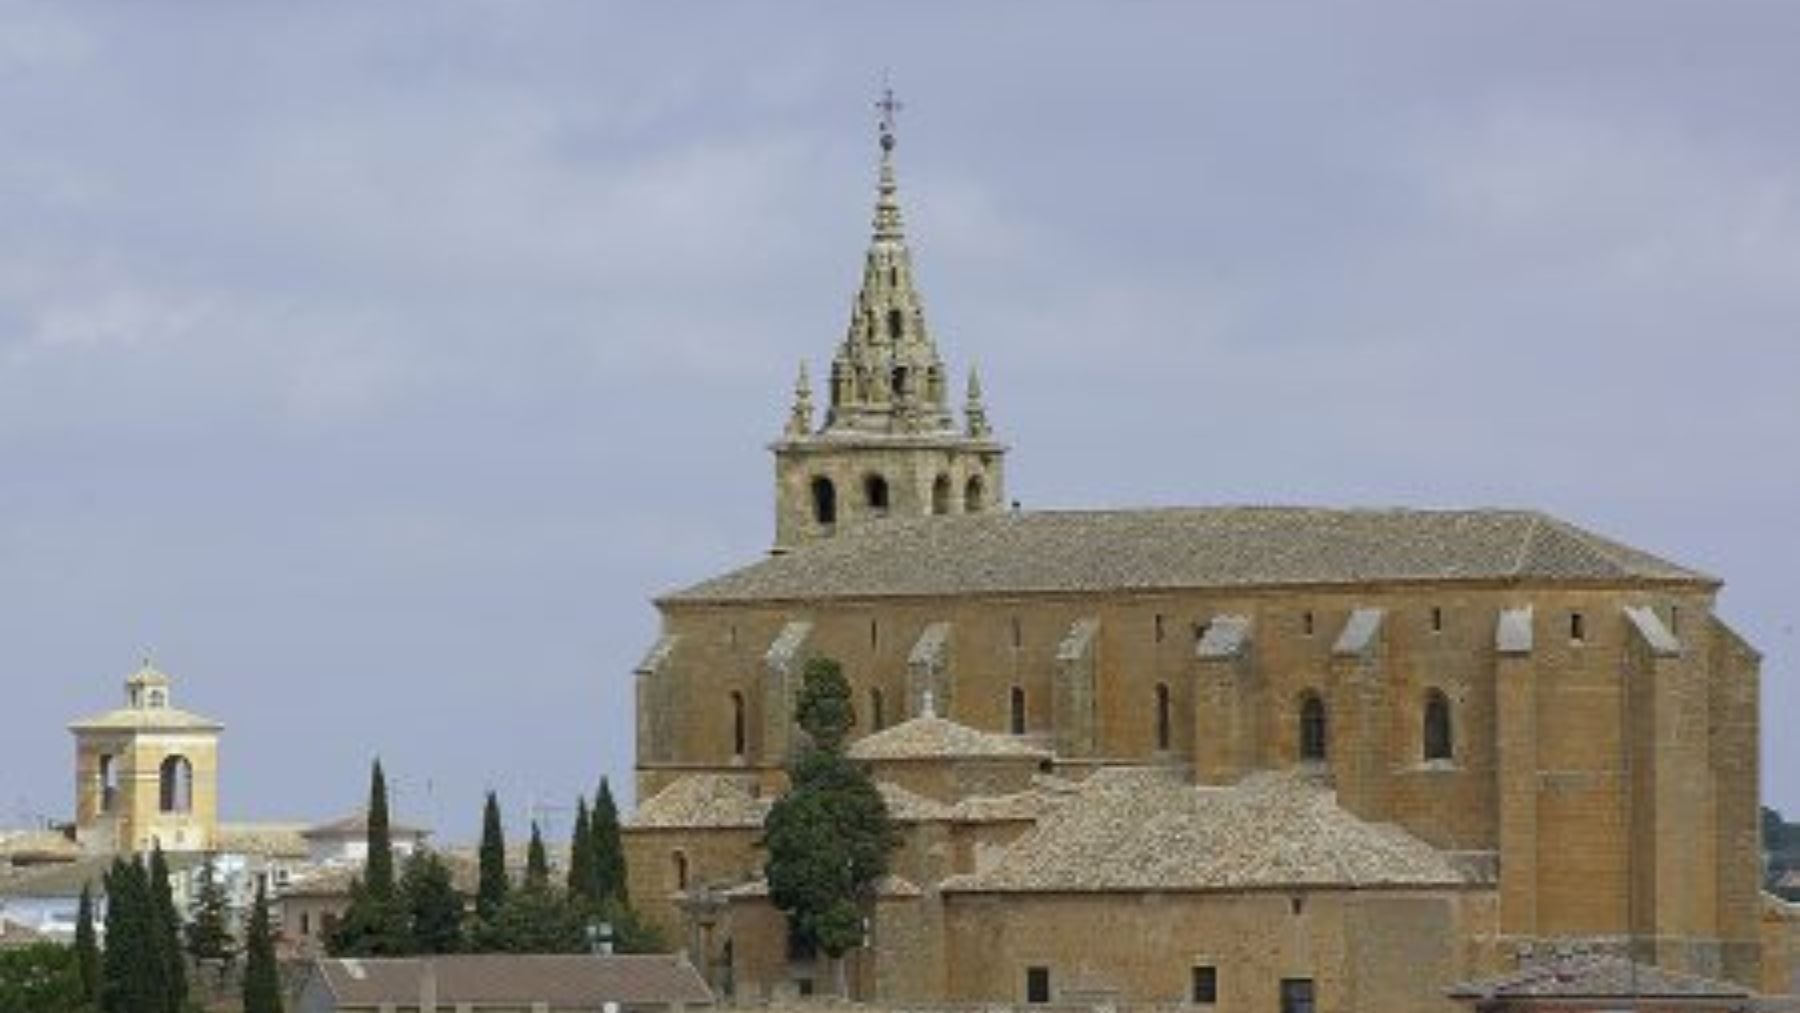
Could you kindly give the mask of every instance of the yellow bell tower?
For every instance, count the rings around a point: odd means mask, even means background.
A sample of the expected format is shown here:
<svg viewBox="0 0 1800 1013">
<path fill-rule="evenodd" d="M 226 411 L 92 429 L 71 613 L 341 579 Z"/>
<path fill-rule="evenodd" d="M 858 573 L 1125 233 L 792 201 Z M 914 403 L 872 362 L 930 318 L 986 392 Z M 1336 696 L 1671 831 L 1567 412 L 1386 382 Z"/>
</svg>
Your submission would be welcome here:
<svg viewBox="0 0 1800 1013">
<path fill-rule="evenodd" d="M 76 743 L 76 826 L 78 842 L 93 851 L 145 851 L 157 844 L 167 852 L 211 850 L 216 837 L 218 740 L 223 725 L 172 706 L 171 679 L 147 661 L 125 681 L 126 706 L 70 724 Z"/>
</svg>

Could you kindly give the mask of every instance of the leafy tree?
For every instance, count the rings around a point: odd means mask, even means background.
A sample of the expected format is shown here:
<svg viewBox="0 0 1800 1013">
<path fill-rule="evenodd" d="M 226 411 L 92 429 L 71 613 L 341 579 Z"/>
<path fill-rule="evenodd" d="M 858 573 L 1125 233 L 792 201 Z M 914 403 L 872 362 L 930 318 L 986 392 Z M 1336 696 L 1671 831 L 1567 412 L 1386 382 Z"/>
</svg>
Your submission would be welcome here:
<svg viewBox="0 0 1800 1013">
<path fill-rule="evenodd" d="M 626 868 L 618 809 L 606 778 L 602 777 L 590 816 L 590 833 L 594 856 L 595 894 L 602 903 L 610 899 L 622 904 L 629 904 Z"/>
<path fill-rule="evenodd" d="M 449 869 L 436 853 L 421 848 L 408 859 L 402 876 L 400 890 L 409 918 L 411 939 L 416 952 L 428 954 L 454 953 L 462 948 L 464 903 L 462 895 L 456 891 Z"/>
<path fill-rule="evenodd" d="M 479 875 L 475 914 L 480 922 L 487 923 L 496 918 L 508 895 L 510 888 L 506 863 L 504 832 L 496 795 L 490 790 L 485 801 L 482 833 L 479 849 Z"/>
<path fill-rule="evenodd" d="M 90 885 L 84 882 L 79 899 L 74 948 L 81 985 L 81 994 L 85 1003 L 91 1006 L 97 1005 L 100 997 L 100 956 L 95 928 L 93 899 Z"/>
<path fill-rule="evenodd" d="M 92 1008 L 83 979 L 82 957 L 77 949 L 53 943 L 35 943 L 26 946 L 0 950 L 0 1013 L 84 1013 Z"/>
<path fill-rule="evenodd" d="M 218 874 L 215 859 L 208 854 L 198 872 L 197 897 L 191 919 L 186 928 L 186 946 L 188 954 L 197 961 L 229 962 L 235 955 L 235 943 L 229 926 L 230 904 L 226 889 Z"/>
<path fill-rule="evenodd" d="M 598 911 L 601 900 L 597 875 L 589 814 L 585 798 L 578 797 L 576 813 L 570 844 L 570 854 L 567 872 L 567 892 L 570 899 L 590 911 Z"/>
<path fill-rule="evenodd" d="M 807 663 L 795 717 L 812 743 L 790 763 L 790 789 L 773 805 L 765 824 L 763 843 L 769 854 L 767 872 L 773 903 L 787 914 L 795 939 L 816 947 L 831 958 L 840 994 L 844 989 L 842 956 L 861 941 L 863 917 L 874 899 L 875 884 L 885 875 L 898 838 L 881 796 L 866 772 L 843 754 L 843 746 L 855 719 L 849 687 L 837 662 L 820 657 Z"/>
<path fill-rule="evenodd" d="M 525 886 L 549 887 L 549 870 L 547 856 L 538 825 L 534 820 L 531 825 L 531 834 L 528 846 Z"/>
<path fill-rule="evenodd" d="M 363 875 L 352 881 L 349 903 L 337 928 L 328 941 L 330 951 L 337 956 L 404 956 L 413 952 L 406 909 L 396 889 L 385 780 L 380 761 L 376 760 L 372 766 L 367 821 L 367 855 Z"/>
<path fill-rule="evenodd" d="M 182 946 L 182 922 L 174 903 L 169 866 L 159 844 L 152 849 L 149 867 L 149 897 L 152 914 L 152 943 L 157 961 L 162 967 L 162 985 L 166 992 L 168 1010 L 180 1010 L 188 1004 L 187 966 Z"/>
<path fill-rule="evenodd" d="M 546 881 L 529 878 L 520 888 L 511 892 L 494 921 L 483 929 L 482 948 L 486 952 L 505 952 L 527 954 L 579 953 L 587 950 L 586 922 L 581 911 Z"/>
<path fill-rule="evenodd" d="M 276 962 L 265 889 L 264 885 L 259 882 L 244 933 L 246 961 L 242 992 L 243 1013 L 283 1013 L 283 1001 L 278 968 Z"/>
</svg>

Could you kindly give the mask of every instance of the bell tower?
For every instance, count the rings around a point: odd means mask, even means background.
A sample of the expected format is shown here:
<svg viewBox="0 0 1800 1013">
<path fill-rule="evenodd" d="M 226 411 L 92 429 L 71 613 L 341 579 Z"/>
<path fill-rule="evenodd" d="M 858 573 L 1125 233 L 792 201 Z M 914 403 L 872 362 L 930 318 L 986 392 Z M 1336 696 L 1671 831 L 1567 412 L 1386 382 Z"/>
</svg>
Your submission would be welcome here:
<svg viewBox="0 0 1800 1013">
<path fill-rule="evenodd" d="M 217 826 L 217 756 L 221 724 L 173 707 L 171 679 L 147 661 L 125 681 L 126 706 L 70 724 L 76 743 L 76 839 L 86 848 L 103 852 L 140 852 L 159 844 L 164 851 L 205 851 L 214 848 Z"/>
<path fill-rule="evenodd" d="M 878 103 L 880 160 L 873 232 L 846 335 L 834 355 L 826 383 L 828 400 L 823 424 L 815 428 L 812 384 L 802 363 L 785 432 L 772 446 L 776 467 L 776 552 L 785 551 L 863 523 L 886 518 L 988 512 L 1005 504 L 1003 461 L 1006 450 L 990 430 L 979 381 L 972 368 L 968 376 L 962 424 L 950 410 L 950 378 L 929 333 L 905 238 L 894 165 L 896 101 L 890 88 Z"/>
</svg>

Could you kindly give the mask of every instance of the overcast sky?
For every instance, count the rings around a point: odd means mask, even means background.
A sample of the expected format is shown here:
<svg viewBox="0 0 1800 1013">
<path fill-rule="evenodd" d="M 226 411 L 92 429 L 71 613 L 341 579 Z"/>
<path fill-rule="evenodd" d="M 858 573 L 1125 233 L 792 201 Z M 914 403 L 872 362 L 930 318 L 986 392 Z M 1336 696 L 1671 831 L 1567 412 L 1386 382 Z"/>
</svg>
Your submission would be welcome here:
<svg viewBox="0 0 1800 1013">
<path fill-rule="evenodd" d="M 71 810 L 69 719 L 113 706 L 145 647 L 177 680 L 178 702 L 226 722 L 222 804 L 228 819 L 328 817 L 359 802 L 372 754 L 386 759 L 402 812 L 466 836 L 491 786 L 520 820 L 530 800 L 566 805 L 605 773 L 629 790 L 633 666 L 656 632 L 651 596 L 759 557 L 772 538 L 768 441 L 781 427 L 797 361 L 821 366 L 842 334 L 867 235 L 875 169 L 871 103 L 886 67 L 902 97 L 900 183 L 931 325 L 954 368 L 980 363 L 995 425 L 1012 445 L 1010 491 L 1028 507 L 1238 503 L 1538 507 L 1726 579 L 1721 612 L 1764 652 L 1765 795 L 1800 811 L 1800 470 L 1800 59 L 1800 5 L 1778 2 L 1162 4 L 36 3 L 0 2 L 0 824 Z"/>
</svg>

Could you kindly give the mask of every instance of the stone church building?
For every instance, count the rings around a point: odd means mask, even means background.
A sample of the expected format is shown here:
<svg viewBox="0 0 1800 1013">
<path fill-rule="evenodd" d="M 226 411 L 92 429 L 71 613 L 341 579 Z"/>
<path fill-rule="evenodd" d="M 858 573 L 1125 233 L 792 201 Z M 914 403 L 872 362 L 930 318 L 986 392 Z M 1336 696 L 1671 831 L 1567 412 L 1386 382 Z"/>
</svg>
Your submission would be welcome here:
<svg viewBox="0 0 1800 1013">
<path fill-rule="evenodd" d="M 855 756 L 869 764 L 905 839 L 849 971 L 856 997 L 897 1001 L 1191 1003 L 1226 1010 L 1451 1010 L 1451 985 L 1509 971 L 1549 948 L 1625 953 L 1661 968 L 1763 987 L 1758 834 L 1758 655 L 1714 611 L 1720 580 L 1537 512 L 1244 507 L 1022 512 L 1007 505 L 1004 456 L 971 371 L 957 418 L 950 376 L 929 331 L 901 219 L 890 119 L 883 122 L 875 223 L 847 333 L 831 361 L 820 420 L 804 368 L 775 454 L 775 546 L 766 558 L 657 600 L 663 632 L 637 671 L 637 810 L 626 828 L 632 896 L 725 992 L 748 998 L 830 987 L 826 970 L 792 948 L 761 874 L 760 827 L 796 742 L 791 707 L 807 657 L 838 659 L 857 696 Z"/>
</svg>

